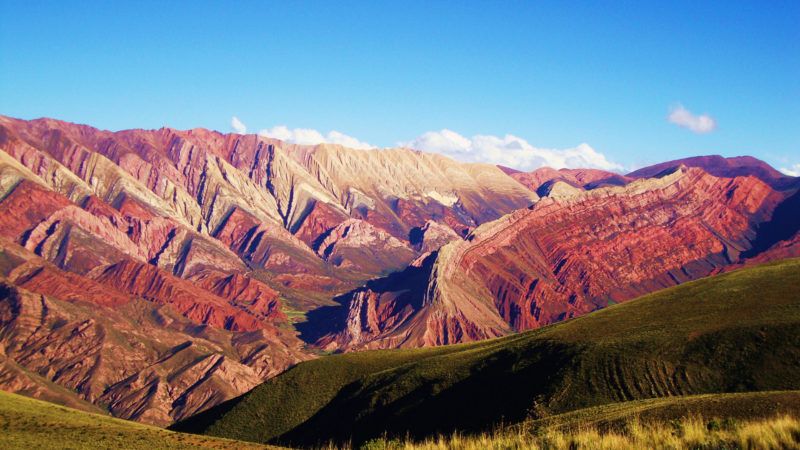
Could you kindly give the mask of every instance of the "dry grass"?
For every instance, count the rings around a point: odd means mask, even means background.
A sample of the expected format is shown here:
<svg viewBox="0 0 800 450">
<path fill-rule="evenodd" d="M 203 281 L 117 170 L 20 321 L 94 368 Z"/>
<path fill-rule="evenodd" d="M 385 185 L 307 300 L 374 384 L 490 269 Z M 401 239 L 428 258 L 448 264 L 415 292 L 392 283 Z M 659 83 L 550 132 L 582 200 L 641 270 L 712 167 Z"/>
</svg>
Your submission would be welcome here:
<svg viewBox="0 0 800 450">
<path fill-rule="evenodd" d="M 259 449 L 274 448 L 252 443 L 172 432 L 156 427 L 113 418 L 108 416 L 84 412 L 6 392 L 0 391 L 0 449 L 72 450 L 123 449 L 157 450 L 168 449 Z"/>
<path fill-rule="evenodd" d="M 637 420 L 632 420 L 619 430 L 602 432 L 592 427 L 579 427 L 571 431 L 523 427 L 499 429 L 493 432 L 474 435 L 453 434 L 448 436 L 439 436 L 416 442 L 408 440 L 380 439 L 367 442 L 360 448 L 372 450 L 437 450 L 460 449 L 469 450 L 502 449 L 506 450 L 519 449 L 585 449 L 589 450 L 626 449 L 787 449 L 800 448 L 800 421 L 790 416 L 779 416 L 774 418 L 736 423 L 732 420 L 705 419 L 696 416 L 677 421 L 642 423 Z"/>
</svg>

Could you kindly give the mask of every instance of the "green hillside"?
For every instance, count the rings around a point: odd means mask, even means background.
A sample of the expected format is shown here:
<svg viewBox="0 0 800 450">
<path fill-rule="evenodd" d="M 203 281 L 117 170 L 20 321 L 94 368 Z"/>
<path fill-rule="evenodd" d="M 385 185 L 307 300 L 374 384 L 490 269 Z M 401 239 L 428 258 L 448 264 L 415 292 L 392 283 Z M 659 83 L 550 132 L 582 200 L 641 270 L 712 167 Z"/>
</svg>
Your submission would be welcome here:
<svg viewBox="0 0 800 450">
<path fill-rule="evenodd" d="M 6 392 L 0 391 L 0 448 L 9 449 L 114 449 L 122 448 L 131 449 L 195 449 L 202 448 L 213 449 L 247 449 L 266 448 L 260 445 L 203 436 L 172 432 L 159 428 L 91 413 L 84 412 Z"/>
<path fill-rule="evenodd" d="M 175 429 L 252 441 L 305 445 L 334 440 L 359 442 L 382 434 L 421 437 L 437 433 L 487 430 L 501 422 L 506 424 L 539 419 L 583 408 L 647 398 L 715 393 L 800 389 L 800 260 L 795 259 L 742 270 L 681 285 L 579 318 L 530 332 L 483 342 L 427 349 L 370 352 L 337 355 L 303 363 L 242 396 L 174 426 Z"/>
<path fill-rule="evenodd" d="M 530 428 L 560 429 L 567 432 L 587 428 L 594 428 L 600 430 L 618 430 L 635 419 L 643 423 L 664 423 L 676 418 L 685 417 L 698 417 L 736 419 L 741 421 L 760 418 L 770 418 L 785 414 L 800 418 L 800 391 L 762 391 L 754 392 L 711 394 L 654 398 L 615 403 L 581 409 L 561 414 L 526 422 L 520 426 Z"/>
</svg>

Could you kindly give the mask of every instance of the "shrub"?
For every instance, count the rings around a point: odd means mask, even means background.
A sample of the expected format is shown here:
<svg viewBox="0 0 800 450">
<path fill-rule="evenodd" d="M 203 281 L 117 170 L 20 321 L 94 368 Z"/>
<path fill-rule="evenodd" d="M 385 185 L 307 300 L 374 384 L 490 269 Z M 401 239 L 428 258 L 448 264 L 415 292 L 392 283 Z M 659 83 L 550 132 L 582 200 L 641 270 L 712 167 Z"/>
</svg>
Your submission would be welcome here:
<svg viewBox="0 0 800 450">
<path fill-rule="evenodd" d="M 673 419 L 669 421 L 670 428 L 671 426 L 673 436 L 680 438 L 685 437 L 685 430 L 683 422 L 677 419 Z"/>
<path fill-rule="evenodd" d="M 372 439 L 363 443 L 359 448 L 361 450 L 389 450 L 402 449 L 405 445 L 398 439 L 394 438 L 394 439 L 379 438 L 377 439 Z"/>
<path fill-rule="evenodd" d="M 738 423 L 736 419 L 731 417 L 728 417 L 723 420 L 721 424 L 722 429 L 726 431 L 735 431 L 738 427 Z"/>
</svg>

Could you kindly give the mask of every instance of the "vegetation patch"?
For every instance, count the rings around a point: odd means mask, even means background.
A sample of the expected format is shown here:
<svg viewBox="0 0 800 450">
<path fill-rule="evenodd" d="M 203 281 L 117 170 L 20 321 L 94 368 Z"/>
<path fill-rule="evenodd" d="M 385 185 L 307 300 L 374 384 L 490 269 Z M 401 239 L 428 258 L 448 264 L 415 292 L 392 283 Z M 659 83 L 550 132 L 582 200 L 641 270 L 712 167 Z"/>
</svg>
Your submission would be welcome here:
<svg viewBox="0 0 800 450">
<path fill-rule="evenodd" d="M 501 429 L 476 435 L 465 435 L 458 433 L 437 436 L 419 441 L 409 440 L 377 438 L 366 442 L 358 448 L 373 450 L 441 450 L 449 449 L 482 450 L 546 449 L 551 450 L 602 449 L 644 449 L 648 448 L 673 449 L 787 449 L 800 447 L 800 421 L 791 416 L 779 416 L 771 418 L 741 422 L 696 416 L 692 416 L 669 422 L 645 422 L 634 419 L 628 421 L 623 429 L 601 431 L 588 425 L 568 432 L 553 428 L 536 429 L 532 432 L 519 429 Z"/>
<path fill-rule="evenodd" d="M 13 394 L 0 391 L 0 448 L 13 449 L 83 449 L 116 448 L 151 450 L 156 449 L 255 449 L 268 448 L 261 445 L 211 437 L 172 432 L 164 429 L 77 410 Z"/>
</svg>

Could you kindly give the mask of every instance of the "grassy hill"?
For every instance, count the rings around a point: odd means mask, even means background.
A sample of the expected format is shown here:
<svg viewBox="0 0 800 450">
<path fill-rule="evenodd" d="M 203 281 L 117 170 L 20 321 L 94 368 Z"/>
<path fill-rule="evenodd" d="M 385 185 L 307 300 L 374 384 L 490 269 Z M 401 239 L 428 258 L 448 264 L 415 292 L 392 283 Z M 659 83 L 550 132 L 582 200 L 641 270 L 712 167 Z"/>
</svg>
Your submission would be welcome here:
<svg viewBox="0 0 800 450">
<path fill-rule="evenodd" d="M 77 410 L 5 392 L 0 391 L 0 448 L 9 449 L 94 449 L 102 448 L 151 449 L 195 449 L 199 448 L 238 449 L 258 449 L 267 447 L 256 444 L 168 431 L 164 429 Z"/>
<path fill-rule="evenodd" d="M 533 331 L 489 341 L 427 349 L 369 352 L 331 356 L 303 363 L 238 398 L 175 425 L 175 429 L 251 441 L 307 445 L 331 440 L 360 442 L 383 434 L 420 437 L 457 430 L 470 432 L 490 429 L 500 422 L 508 424 L 537 419 L 589 407 L 649 398 L 717 393 L 800 389 L 800 260 L 794 259 L 741 270 L 680 285 L 576 319 Z"/>
<path fill-rule="evenodd" d="M 669 420 L 642 421 L 634 416 L 614 429 L 601 430 L 588 424 L 568 430 L 548 427 L 506 427 L 475 434 L 466 434 L 455 432 L 449 435 L 438 435 L 419 440 L 388 438 L 383 437 L 371 440 L 362 445 L 361 449 L 400 450 L 438 450 L 456 448 L 462 450 L 505 450 L 514 449 L 537 450 L 614 449 L 793 449 L 800 447 L 800 422 L 795 415 L 776 414 L 772 416 L 742 420 L 698 415 L 694 414 Z"/>
<path fill-rule="evenodd" d="M 539 419 L 527 421 L 519 426 L 528 429 L 541 428 L 561 430 L 566 432 L 589 428 L 593 428 L 602 431 L 610 431 L 623 429 L 634 420 L 644 423 L 664 423 L 676 418 L 685 417 L 700 417 L 734 419 L 741 421 L 756 418 L 769 418 L 785 414 L 800 418 L 800 391 L 762 391 L 754 392 L 711 394 L 655 398 L 615 403 L 581 409 Z"/>
</svg>

